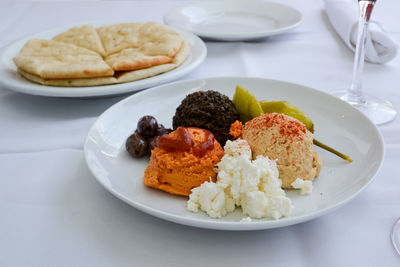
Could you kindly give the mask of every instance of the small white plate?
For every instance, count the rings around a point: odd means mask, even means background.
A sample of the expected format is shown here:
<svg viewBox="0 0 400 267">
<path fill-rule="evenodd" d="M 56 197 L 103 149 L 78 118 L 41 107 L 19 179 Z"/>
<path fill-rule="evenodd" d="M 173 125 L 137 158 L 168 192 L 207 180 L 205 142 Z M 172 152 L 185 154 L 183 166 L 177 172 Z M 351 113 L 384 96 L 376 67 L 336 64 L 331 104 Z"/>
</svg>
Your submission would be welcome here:
<svg viewBox="0 0 400 267">
<path fill-rule="evenodd" d="M 302 14 L 294 8 L 281 4 L 269 2 L 236 0 L 232 1 L 225 0 L 223 1 L 206 1 L 191 3 L 184 6 L 175 8 L 171 10 L 164 15 L 164 22 L 168 25 L 190 31 L 202 37 L 219 40 L 230 41 L 248 40 L 261 38 L 281 33 L 292 29 L 300 25 L 302 21 Z"/>
<path fill-rule="evenodd" d="M 225 77 L 182 81 L 156 87 L 131 96 L 114 105 L 102 114 L 90 129 L 84 144 L 84 153 L 87 164 L 99 183 L 117 197 L 138 209 L 154 216 L 178 223 L 197 227 L 226 230 L 254 230 L 281 227 L 307 221 L 320 216 L 348 202 L 362 191 L 373 179 L 382 163 L 384 152 L 383 140 L 375 125 L 360 112 L 348 104 L 326 93 L 300 85 L 279 81 L 256 78 Z M 315 122 L 315 138 L 352 157 L 354 163 L 349 163 L 326 151 L 317 148 L 323 164 L 321 174 L 314 182 L 314 189 L 311 195 L 303 196 L 297 191 L 288 190 L 287 194 L 295 207 L 290 217 L 274 220 L 265 219 L 248 222 L 239 222 L 244 217 L 240 209 L 220 219 L 212 219 L 202 212 L 196 213 L 188 212 L 185 207 L 187 199 L 143 186 L 143 174 L 148 162 L 148 158 L 138 159 L 132 158 L 125 150 L 125 139 L 135 130 L 138 119 L 145 115 L 152 115 L 169 128 L 176 108 L 187 94 L 200 90 L 217 90 L 232 98 L 237 84 L 249 89 L 260 100 L 287 100 L 305 111 Z"/>
<path fill-rule="evenodd" d="M 43 39 L 50 39 L 56 35 L 78 25 L 68 25 L 27 36 L 0 49 L 0 85 L 8 89 L 27 94 L 56 97 L 94 97 L 116 95 L 133 92 L 176 80 L 192 71 L 203 62 L 207 54 L 207 50 L 203 41 L 195 35 L 189 32 L 177 29 L 174 29 L 180 33 L 182 38 L 190 44 L 191 52 L 187 59 L 179 66 L 175 69 L 149 78 L 131 82 L 112 85 L 107 85 L 87 87 L 67 87 L 47 86 L 34 83 L 26 79 L 17 73 L 17 68 L 12 60 L 19 52 L 27 40 L 34 38 Z M 119 23 L 85 23 L 96 27 Z"/>
</svg>

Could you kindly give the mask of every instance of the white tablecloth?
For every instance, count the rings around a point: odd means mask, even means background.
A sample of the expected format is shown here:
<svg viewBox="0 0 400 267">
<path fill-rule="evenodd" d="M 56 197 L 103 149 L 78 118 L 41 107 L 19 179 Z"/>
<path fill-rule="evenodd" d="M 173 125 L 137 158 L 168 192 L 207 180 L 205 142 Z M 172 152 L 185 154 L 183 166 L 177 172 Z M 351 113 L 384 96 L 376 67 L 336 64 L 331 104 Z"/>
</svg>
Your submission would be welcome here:
<svg viewBox="0 0 400 267">
<path fill-rule="evenodd" d="M 99 114 L 126 96 L 96 99 L 65 99 L 30 96 L 0 88 L 0 266 L 268 266 L 400 266 L 400 259 L 391 246 L 389 235 L 393 223 L 400 214 L 400 177 L 397 170 L 400 160 L 400 118 L 389 124 L 379 127 L 385 141 L 386 149 L 385 161 L 374 182 L 356 198 L 343 207 L 322 217 L 305 223 L 278 229 L 248 232 L 212 231 L 183 226 L 158 219 L 136 210 L 114 197 L 96 182 L 83 160 L 82 145 L 88 129 Z M 322 0 L 280 1 L 298 8 L 304 14 L 304 23 L 292 32 L 260 41 L 242 42 L 207 42 L 208 56 L 201 66 L 181 79 L 234 75 L 272 78 L 301 84 L 329 92 L 349 86 L 354 55 L 334 32 L 324 12 Z M 9 2 L 0 2 L 0 47 L 25 35 L 67 24 L 79 24 L 90 21 L 162 21 L 163 12 L 184 2 L 181 1 L 83 2 Z M 400 55 L 386 65 L 366 64 L 364 77 L 365 91 L 391 101 L 400 111 Z M 400 4 L 398 0 L 377 1 L 373 17 L 381 22 L 394 40 L 400 45 L 400 25 L 398 15 Z"/>
</svg>

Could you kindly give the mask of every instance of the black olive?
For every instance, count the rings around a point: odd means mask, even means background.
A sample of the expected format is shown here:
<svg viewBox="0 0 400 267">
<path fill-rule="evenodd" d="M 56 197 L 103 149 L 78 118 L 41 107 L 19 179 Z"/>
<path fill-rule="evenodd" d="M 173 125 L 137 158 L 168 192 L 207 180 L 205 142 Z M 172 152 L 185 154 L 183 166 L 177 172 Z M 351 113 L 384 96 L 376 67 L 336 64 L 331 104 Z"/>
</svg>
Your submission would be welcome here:
<svg viewBox="0 0 400 267">
<path fill-rule="evenodd" d="M 139 133 L 140 134 L 147 137 L 151 137 L 157 135 L 158 128 L 158 124 L 156 119 L 152 116 L 147 115 L 149 116 L 144 116 L 138 121 L 137 126 L 137 130 Z"/>
<path fill-rule="evenodd" d="M 135 133 L 128 137 L 125 144 L 126 148 L 126 149 L 131 156 L 138 158 L 147 155 L 148 147 L 148 143 L 146 139 L 136 131 L 135 132 Z"/>
<path fill-rule="evenodd" d="M 172 129 L 168 128 L 166 128 L 161 124 L 159 124 L 157 132 L 157 136 L 164 136 L 162 135 L 168 134 L 172 132 Z"/>
<path fill-rule="evenodd" d="M 160 136 L 156 136 L 150 139 L 149 140 L 148 145 L 149 143 L 149 149 L 150 151 L 157 147 L 158 145 L 158 143 Z"/>
</svg>

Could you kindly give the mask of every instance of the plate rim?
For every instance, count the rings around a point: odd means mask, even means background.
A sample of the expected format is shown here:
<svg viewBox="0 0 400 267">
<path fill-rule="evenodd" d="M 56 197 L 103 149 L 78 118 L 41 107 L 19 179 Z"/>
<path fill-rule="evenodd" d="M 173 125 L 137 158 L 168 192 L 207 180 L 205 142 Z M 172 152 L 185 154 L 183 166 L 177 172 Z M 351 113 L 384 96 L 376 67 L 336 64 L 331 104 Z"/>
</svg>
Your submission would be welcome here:
<svg viewBox="0 0 400 267">
<path fill-rule="evenodd" d="M 181 34 L 182 38 L 187 41 L 192 40 L 199 49 L 199 53 L 194 58 L 193 51 L 193 46 L 189 43 L 191 50 L 187 59 L 178 67 L 167 72 L 163 73 L 147 78 L 131 82 L 107 85 L 80 87 L 66 87 L 42 85 L 27 80 L 23 82 L 17 80 L 16 78 L 8 79 L 0 79 L 0 85 L 9 90 L 30 95 L 51 97 L 74 98 L 85 98 L 115 96 L 135 92 L 171 82 L 191 72 L 204 62 L 208 53 L 207 48 L 203 40 L 191 32 L 168 25 L 166 25 Z M 18 45 L 18 43 L 34 38 L 39 35 L 54 35 L 73 27 L 85 25 L 91 25 L 95 27 L 130 22 L 124 21 L 103 21 L 86 21 L 79 23 L 67 24 L 60 26 L 47 28 L 47 29 L 30 34 L 27 34 L 20 38 L 11 42 L 0 48 L 0 71 L 2 76 L 8 69 L 4 62 L 6 59 L 6 53 L 11 49 Z M 193 57 L 187 65 L 183 65 L 189 57 Z M 135 85 L 137 82 L 144 83 L 142 86 Z M 47 40 L 52 37 L 46 37 Z M 16 72 L 15 75 L 21 75 Z"/>
<path fill-rule="evenodd" d="M 245 231 L 264 230 L 284 227 L 301 223 L 320 217 L 337 209 L 343 206 L 351 201 L 369 186 L 375 179 L 383 164 L 386 151 L 382 134 L 374 123 L 360 111 L 344 101 L 341 102 L 366 119 L 370 125 L 374 130 L 379 142 L 379 146 L 382 150 L 379 163 L 369 179 L 366 183 L 350 196 L 336 204 L 294 218 L 289 216 L 277 220 L 259 221 L 244 222 L 236 221 L 207 220 L 205 221 L 193 218 L 179 216 L 160 210 L 158 210 L 140 203 L 136 203 L 118 192 L 111 187 L 107 186 L 101 178 L 97 177 L 89 162 L 88 153 L 88 146 L 90 134 L 104 115 L 113 110 L 116 106 L 124 104 L 133 98 L 139 98 L 143 95 L 149 94 L 153 91 L 163 87 L 194 82 L 224 79 L 238 79 L 261 80 L 265 80 L 287 84 L 291 86 L 302 87 L 315 93 L 328 96 L 340 100 L 340 99 L 330 94 L 308 86 L 296 83 L 281 80 L 258 77 L 238 76 L 218 76 L 177 81 L 153 87 L 129 96 L 117 102 L 101 113 L 89 129 L 83 145 L 84 157 L 86 163 L 90 171 L 94 177 L 106 190 L 119 199 L 140 211 L 153 216 L 159 218 L 175 223 L 183 225 L 205 229 L 232 231 Z"/>
<path fill-rule="evenodd" d="M 171 9 L 164 14 L 163 19 L 164 23 L 170 26 L 177 27 L 187 31 L 189 31 L 203 38 L 215 40 L 228 41 L 232 41 L 251 40 L 258 39 L 283 33 L 289 31 L 298 27 L 303 23 L 303 15 L 298 9 L 286 4 L 268 1 L 265 2 L 263 1 L 252 0 L 245 3 L 239 0 L 221 0 L 217 2 L 224 2 L 229 3 L 230 6 L 247 4 L 245 5 L 262 5 L 266 6 L 270 5 L 279 6 L 279 7 L 289 9 L 294 12 L 298 14 L 298 21 L 290 26 L 283 27 L 273 30 L 257 31 L 259 32 L 253 33 L 244 34 L 238 33 L 208 33 L 204 31 L 192 30 L 182 26 L 174 25 L 173 20 L 169 17 L 178 12 L 182 14 L 182 10 L 185 8 L 202 5 L 215 4 L 216 1 L 206 0 L 208 1 L 195 2 L 183 5 L 181 5 Z"/>
</svg>

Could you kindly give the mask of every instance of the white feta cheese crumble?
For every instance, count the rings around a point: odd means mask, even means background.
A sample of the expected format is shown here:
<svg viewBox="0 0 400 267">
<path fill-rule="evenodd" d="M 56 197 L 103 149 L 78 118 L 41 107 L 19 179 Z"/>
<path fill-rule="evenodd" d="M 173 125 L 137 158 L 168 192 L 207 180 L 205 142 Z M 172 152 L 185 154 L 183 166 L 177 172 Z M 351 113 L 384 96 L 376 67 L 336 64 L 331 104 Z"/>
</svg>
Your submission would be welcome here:
<svg viewBox="0 0 400 267">
<path fill-rule="evenodd" d="M 297 178 L 292 184 L 291 182 L 291 186 L 296 189 L 301 189 L 300 194 L 304 195 L 307 194 L 311 194 L 313 190 L 313 188 L 312 181 L 308 180 L 304 180 L 300 178 Z"/>
<path fill-rule="evenodd" d="M 235 209 L 235 205 L 233 199 L 228 196 L 224 191 L 225 188 L 221 185 L 217 183 L 209 182 L 205 182 L 198 187 L 193 189 L 190 195 L 187 204 L 187 210 L 194 212 L 198 212 L 199 208 L 206 212 L 210 217 L 216 218 L 220 218 Z"/>
<path fill-rule="evenodd" d="M 291 213 L 292 207 L 291 200 L 285 196 L 285 191 L 281 189 L 282 182 L 279 178 L 279 173 L 275 161 L 268 159 L 268 157 L 258 156 L 255 160 L 251 161 L 251 150 L 247 141 L 240 139 L 233 141 L 228 140 L 224 148 L 225 155 L 217 165 L 217 183 L 205 182 L 199 187 L 192 189 L 192 193 L 189 197 L 187 204 L 187 209 L 192 212 L 205 211 L 210 217 L 219 218 L 234 210 L 236 206 L 241 206 L 244 214 L 254 218 L 260 218 L 269 217 L 274 219 L 278 219 Z"/>
</svg>

